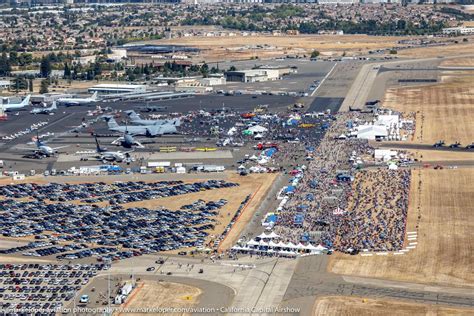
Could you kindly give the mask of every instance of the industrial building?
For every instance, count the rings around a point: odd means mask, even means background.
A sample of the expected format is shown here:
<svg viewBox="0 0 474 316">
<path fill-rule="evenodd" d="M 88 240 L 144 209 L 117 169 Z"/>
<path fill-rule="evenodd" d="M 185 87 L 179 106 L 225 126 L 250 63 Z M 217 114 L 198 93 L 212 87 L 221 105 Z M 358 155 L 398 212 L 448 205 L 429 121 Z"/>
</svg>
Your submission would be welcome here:
<svg viewBox="0 0 474 316">
<path fill-rule="evenodd" d="M 280 70 L 276 69 L 250 69 L 252 70 L 229 71 L 225 73 L 226 80 L 228 81 L 249 83 L 269 81 L 281 79 Z"/>
<path fill-rule="evenodd" d="M 145 93 L 146 91 L 146 85 L 132 84 L 98 84 L 88 89 L 89 93 L 93 93 L 97 92 L 100 94 L 109 94 L 130 93 Z"/>
</svg>

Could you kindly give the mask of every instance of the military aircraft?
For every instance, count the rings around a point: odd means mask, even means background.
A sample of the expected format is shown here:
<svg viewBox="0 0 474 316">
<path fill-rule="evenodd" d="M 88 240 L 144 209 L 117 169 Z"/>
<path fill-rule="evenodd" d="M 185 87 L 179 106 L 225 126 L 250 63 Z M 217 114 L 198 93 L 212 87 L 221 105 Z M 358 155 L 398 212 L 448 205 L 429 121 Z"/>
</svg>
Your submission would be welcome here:
<svg viewBox="0 0 474 316">
<path fill-rule="evenodd" d="M 121 126 L 117 123 L 113 117 L 109 116 L 103 116 L 107 122 L 109 130 L 123 133 L 128 132 L 131 136 L 139 135 L 151 137 L 161 136 L 165 134 L 173 134 L 177 132 L 176 126 L 169 124 L 157 125 L 135 126 Z"/>
<path fill-rule="evenodd" d="M 0 106 L 5 112 L 10 111 L 16 111 L 23 110 L 29 105 L 30 101 L 31 95 L 27 95 L 20 103 L 10 103 L 8 98 L 8 103 L 0 105 Z"/>
<path fill-rule="evenodd" d="M 127 110 L 129 111 L 125 111 L 131 122 L 131 123 L 139 125 L 163 125 L 167 124 L 176 126 L 180 126 L 181 123 L 179 119 L 168 119 L 160 120 L 162 119 L 156 120 L 151 120 L 141 119 L 139 115 L 134 111 L 132 110 Z"/>
<path fill-rule="evenodd" d="M 50 114 L 54 113 L 57 109 L 56 101 L 54 101 L 51 106 L 52 107 L 40 108 L 34 108 L 29 112 L 32 114 Z"/>
<path fill-rule="evenodd" d="M 118 138 L 111 143 L 114 145 L 121 146 L 125 148 L 131 148 L 135 147 L 140 148 L 145 148 L 141 143 L 133 138 L 134 137 L 127 132 L 129 131 L 126 131 L 123 136 L 122 136 Z"/>
<path fill-rule="evenodd" d="M 445 144 L 444 140 L 441 140 L 439 141 L 434 144 L 433 143 L 433 147 L 441 147 L 445 145 Z"/>
<path fill-rule="evenodd" d="M 97 96 L 97 92 L 95 92 L 91 97 L 87 98 L 60 98 L 56 101 L 60 104 L 62 104 L 66 106 L 85 105 L 86 105 L 97 102 L 98 100 Z"/>
<path fill-rule="evenodd" d="M 28 148 L 19 148 L 17 149 L 24 150 L 32 150 L 34 151 L 34 155 L 35 157 L 40 159 L 42 158 L 54 156 L 57 152 L 58 154 L 58 149 L 68 147 L 68 145 L 64 146 L 56 147 L 54 148 L 46 145 L 40 138 L 38 133 L 35 141 L 36 149 Z"/>
<path fill-rule="evenodd" d="M 449 148 L 459 148 L 461 145 L 461 143 L 457 141 L 454 143 L 449 145 Z"/>
<path fill-rule="evenodd" d="M 126 152 L 116 151 L 108 151 L 107 148 L 102 148 L 100 145 L 96 136 L 93 137 L 95 137 L 97 158 L 103 161 L 104 162 L 109 161 L 122 162 L 130 158 L 130 152 L 133 152 L 131 151 Z"/>
<path fill-rule="evenodd" d="M 143 112 L 162 112 L 166 110 L 167 108 L 167 106 L 155 106 L 147 105 L 139 109 Z"/>
</svg>

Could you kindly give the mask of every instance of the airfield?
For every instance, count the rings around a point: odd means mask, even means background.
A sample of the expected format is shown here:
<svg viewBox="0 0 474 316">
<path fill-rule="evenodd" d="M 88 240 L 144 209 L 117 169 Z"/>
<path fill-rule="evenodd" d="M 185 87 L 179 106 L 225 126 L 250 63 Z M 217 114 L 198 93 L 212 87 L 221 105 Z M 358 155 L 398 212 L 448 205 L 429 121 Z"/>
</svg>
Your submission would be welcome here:
<svg viewBox="0 0 474 316">
<path fill-rule="evenodd" d="M 446 73 L 442 66 L 470 67 L 472 59 L 452 64 L 450 59 L 435 59 L 390 62 L 374 69 L 373 63 L 354 61 L 316 64 L 299 74 L 304 78 L 287 78 L 288 83 L 297 81 L 291 89 L 306 91 L 310 82 L 324 79 L 319 88 L 305 97 L 296 97 L 270 95 L 198 96 L 186 99 L 155 102 L 168 108 L 164 113 L 218 109 L 226 107 L 242 111 L 252 111 L 257 105 L 268 104 L 271 111 L 283 111 L 296 102 L 304 102 L 307 111 L 349 111 L 349 107 L 365 110 L 367 100 L 380 99 L 384 107 L 391 108 L 407 114 L 414 112 L 417 124 L 413 138 L 403 142 L 376 142 L 379 147 L 405 149 L 413 153 L 420 160 L 410 168 L 412 173 L 406 231 L 416 237 L 404 243 L 408 250 L 399 255 L 374 253 L 351 255 L 337 252 L 331 255 L 316 255 L 292 259 L 274 257 L 244 256 L 237 259 L 218 256 L 243 236 L 254 236 L 261 232 L 260 222 L 262 214 L 277 207 L 276 192 L 281 184 L 288 182 L 288 175 L 281 173 L 256 174 L 240 177 L 234 171 L 242 157 L 255 152 L 249 145 L 206 152 L 159 152 L 159 147 L 168 146 L 187 147 L 192 137 L 194 147 L 215 147 L 215 139 L 191 134 L 199 128 L 189 128 L 186 135 L 171 135 L 147 140 L 146 149 L 135 151 L 136 161 L 122 167 L 137 167 L 148 160 L 190 164 L 200 163 L 225 165 L 226 173 L 198 174 L 129 174 L 85 177 L 71 176 L 44 177 L 39 175 L 32 179 L 37 183 L 58 182 L 76 183 L 91 182 L 182 180 L 187 183 L 210 179 L 219 179 L 239 183 L 239 189 L 227 188 L 131 203 L 127 207 L 164 207 L 175 210 L 183 205 L 197 200 L 212 201 L 222 198 L 228 199 L 226 211 L 219 213 L 217 226 L 209 235 L 219 235 L 231 220 L 234 211 L 248 195 L 251 199 L 216 253 L 178 255 L 179 250 L 128 258 L 111 263 L 111 268 L 90 279 L 68 306 L 81 306 L 79 295 L 86 293 L 91 297 L 87 307 L 104 308 L 110 282 L 113 290 L 133 276 L 138 284 L 122 308 L 136 308 L 153 307 L 206 308 L 214 314 L 234 308 L 243 313 L 252 309 L 264 311 L 269 307 L 287 308 L 295 314 L 374 315 L 387 312 L 387 306 L 401 314 L 412 315 L 439 314 L 464 315 L 473 313 L 472 243 L 474 154 L 461 148 L 433 148 L 431 144 L 444 139 L 448 145 L 458 140 L 464 147 L 474 140 L 472 126 L 473 86 L 474 71 L 464 70 L 462 74 Z M 21 112 L 2 124 L 2 133 L 7 134 L 43 120 L 50 122 L 37 131 L 41 134 L 48 132 L 54 133 L 50 144 L 56 146 L 69 145 L 56 157 L 37 160 L 22 157 L 21 150 L 33 135 L 2 143 L 0 159 L 5 161 L 4 170 L 65 170 L 73 166 L 101 164 L 96 161 L 81 161 L 76 151 L 93 149 L 95 145 L 90 133 L 108 134 L 105 123 L 86 113 L 95 107 L 61 108 L 54 116 L 36 116 Z M 254 90 L 279 90 L 286 86 L 284 80 L 257 84 Z M 113 104 L 102 104 L 120 112 L 140 105 L 117 102 Z M 112 149 L 110 142 L 119 135 L 98 137 L 101 144 Z M 28 262 L 18 255 L 8 257 L 1 255 L 0 261 Z M 53 256 L 45 258 L 28 258 L 29 262 L 56 262 Z M 24 240 L 9 239 L 0 243 L 4 249 Z M 91 122 L 77 133 L 68 133 L 84 121 Z M 245 85 L 235 84 L 231 90 L 248 89 Z M 286 161 L 281 167 L 290 169 L 294 161 Z M 433 163 L 444 165 L 443 170 L 433 170 Z M 90 258 L 79 261 L 84 264 L 93 263 Z M 254 61 L 241 63 L 242 70 Z M 11 178 L 4 178 L 2 184 L 11 183 Z M 418 80 L 437 80 L 427 83 Z"/>
</svg>

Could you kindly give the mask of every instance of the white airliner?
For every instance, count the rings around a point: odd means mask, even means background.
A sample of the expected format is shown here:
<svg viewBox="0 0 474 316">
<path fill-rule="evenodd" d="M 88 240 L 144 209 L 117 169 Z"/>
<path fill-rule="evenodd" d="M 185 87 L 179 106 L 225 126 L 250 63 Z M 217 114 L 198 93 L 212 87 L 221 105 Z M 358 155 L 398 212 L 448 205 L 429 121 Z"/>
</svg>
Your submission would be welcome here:
<svg viewBox="0 0 474 316">
<path fill-rule="evenodd" d="M 97 92 L 95 92 L 91 97 L 87 98 L 59 98 L 57 101 L 57 103 L 67 106 L 82 105 L 86 105 L 97 102 L 98 100 L 97 96 Z"/>
<path fill-rule="evenodd" d="M 0 105 L 0 108 L 2 108 L 4 112 L 9 111 L 17 111 L 22 110 L 29 105 L 31 95 L 29 95 L 19 103 L 11 103 L 9 102 L 5 104 Z"/>
</svg>

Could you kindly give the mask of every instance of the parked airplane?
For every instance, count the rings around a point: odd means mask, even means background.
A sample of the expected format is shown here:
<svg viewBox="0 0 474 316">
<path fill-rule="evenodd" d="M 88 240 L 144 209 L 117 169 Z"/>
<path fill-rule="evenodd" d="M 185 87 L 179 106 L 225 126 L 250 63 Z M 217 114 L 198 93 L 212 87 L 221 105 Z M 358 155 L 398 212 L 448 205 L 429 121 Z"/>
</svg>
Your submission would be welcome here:
<svg viewBox="0 0 474 316">
<path fill-rule="evenodd" d="M 130 158 L 130 152 L 133 152 L 131 151 L 126 152 L 116 151 L 108 151 L 107 148 L 102 148 L 99 143 L 97 137 L 95 136 L 97 158 L 105 162 L 107 161 L 111 161 L 122 162 Z"/>
<path fill-rule="evenodd" d="M 98 100 L 97 96 L 97 92 L 95 92 L 91 97 L 87 98 L 60 98 L 56 101 L 60 104 L 62 104 L 66 106 L 83 105 L 86 105 L 97 102 Z"/>
<path fill-rule="evenodd" d="M 167 108 L 167 106 L 155 106 L 147 105 L 139 109 L 143 112 L 162 112 L 166 110 Z"/>
<path fill-rule="evenodd" d="M 68 147 L 68 145 L 64 146 L 56 147 L 54 148 L 46 145 L 45 142 L 41 141 L 41 140 L 38 134 L 37 135 L 35 142 L 37 149 L 34 150 L 34 155 L 38 158 L 42 158 L 54 156 L 57 152 L 58 154 L 58 149 Z M 32 150 L 34 149 L 28 148 L 20 148 L 18 149 L 25 150 Z"/>
<path fill-rule="evenodd" d="M 160 120 L 162 119 L 157 120 L 153 120 L 141 119 L 139 115 L 134 111 L 132 110 L 127 110 L 129 111 L 125 111 L 125 112 L 130 119 L 130 120 L 133 124 L 142 125 L 163 125 L 168 124 L 176 126 L 180 126 L 181 123 L 179 119 L 168 119 Z"/>
<path fill-rule="evenodd" d="M 34 108 L 29 112 L 32 114 L 48 114 L 55 113 L 53 112 L 57 110 L 56 100 L 55 102 L 54 100 L 51 106 L 52 107 L 42 108 Z"/>
<path fill-rule="evenodd" d="M 11 103 L 9 102 L 5 104 L 2 104 L 1 107 L 5 112 L 10 111 L 16 111 L 23 110 L 29 105 L 30 101 L 31 95 L 27 95 L 20 103 Z"/>
<path fill-rule="evenodd" d="M 142 144 L 133 138 L 134 137 L 127 132 L 129 131 L 126 131 L 123 136 L 120 137 L 112 142 L 113 145 L 116 145 L 121 146 L 125 148 L 131 148 L 136 147 L 141 148 L 145 148 Z"/>
<path fill-rule="evenodd" d="M 107 122 L 109 130 L 123 133 L 127 132 L 131 135 L 141 135 L 145 136 L 150 137 L 160 136 L 166 134 L 173 134 L 177 132 L 176 126 L 169 124 L 159 125 L 137 126 L 122 126 L 118 125 L 114 118 L 109 116 L 104 117 Z"/>
</svg>

